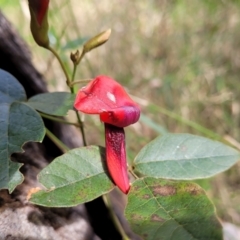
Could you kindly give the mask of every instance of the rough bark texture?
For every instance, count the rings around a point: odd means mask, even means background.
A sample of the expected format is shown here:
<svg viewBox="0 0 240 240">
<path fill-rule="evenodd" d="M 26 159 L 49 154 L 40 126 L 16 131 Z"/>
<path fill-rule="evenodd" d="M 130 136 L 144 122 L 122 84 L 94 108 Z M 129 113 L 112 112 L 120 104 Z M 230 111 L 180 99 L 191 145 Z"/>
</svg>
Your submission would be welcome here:
<svg viewBox="0 0 240 240">
<path fill-rule="evenodd" d="M 71 208 L 47 208 L 35 206 L 28 203 L 26 199 L 27 194 L 30 188 L 36 187 L 37 181 L 36 177 L 39 171 L 51 161 L 62 153 L 46 136 L 43 143 L 28 143 L 24 145 L 24 154 L 13 154 L 12 160 L 23 163 L 21 170 L 25 177 L 24 183 L 17 187 L 11 195 L 5 190 L 0 190 L 0 240 L 4 239 L 27 240 L 66 240 L 71 239 L 78 240 L 98 239 L 115 240 L 122 239 L 110 219 L 108 211 L 101 198 L 99 198 L 85 205 L 81 205 Z M 39 72 L 32 65 L 30 52 L 27 46 L 0 11 L 0 67 L 15 76 L 24 87 L 28 97 L 41 93 L 47 92 L 47 87 L 43 78 Z M 82 145 L 80 134 L 71 126 L 61 124 L 46 120 L 45 125 L 70 148 L 78 147 Z M 111 194 L 114 204 L 114 209 L 123 224 L 126 231 L 132 239 L 140 239 L 132 233 L 123 217 L 124 201 L 119 201 L 120 197 L 117 191 Z"/>
</svg>

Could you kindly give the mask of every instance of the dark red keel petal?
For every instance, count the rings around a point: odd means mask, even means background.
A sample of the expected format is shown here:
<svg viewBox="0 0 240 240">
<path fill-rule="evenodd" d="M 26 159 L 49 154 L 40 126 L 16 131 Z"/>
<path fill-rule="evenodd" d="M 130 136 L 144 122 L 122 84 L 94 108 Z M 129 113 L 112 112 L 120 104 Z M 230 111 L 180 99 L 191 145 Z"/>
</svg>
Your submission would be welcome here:
<svg viewBox="0 0 240 240">
<path fill-rule="evenodd" d="M 108 123 L 115 126 L 120 127 L 120 128 L 128 126 L 138 121 L 138 120 L 140 116 L 140 110 L 138 107 L 134 106 L 125 106 L 123 107 L 114 109 L 100 113 L 100 120 L 103 122 Z"/>
<path fill-rule="evenodd" d="M 108 124 L 105 123 L 105 132 L 106 150 L 107 166 L 111 176 L 114 182 L 120 189 L 123 193 L 127 194 L 130 188 L 127 169 L 126 155 L 125 146 L 125 136 L 124 129 Z"/>
</svg>

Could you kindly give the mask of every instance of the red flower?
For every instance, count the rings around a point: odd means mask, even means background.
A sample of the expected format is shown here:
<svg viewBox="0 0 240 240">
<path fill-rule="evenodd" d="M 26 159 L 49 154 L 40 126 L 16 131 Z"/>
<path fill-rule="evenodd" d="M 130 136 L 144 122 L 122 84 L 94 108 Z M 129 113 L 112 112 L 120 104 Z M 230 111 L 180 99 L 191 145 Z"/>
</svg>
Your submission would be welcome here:
<svg viewBox="0 0 240 240">
<path fill-rule="evenodd" d="M 125 135 L 123 127 L 125 127 L 138 121 L 140 114 L 140 110 L 138 106 L 128 95 L 122 86 L 114 80 L 105 76 L 98 76 L 85 87 L 83 87 L 78 93 L 74 105 L 77 110 L 90 114 L 100 114 L 100 120 L 105 123 L 105 133 L 106 149 L 107 165 L 111 176 L 116 185 L 125 193 L 128 193 L 130 186 L 127 171 L 127 167 L 125 147 Z"/>
</svg>

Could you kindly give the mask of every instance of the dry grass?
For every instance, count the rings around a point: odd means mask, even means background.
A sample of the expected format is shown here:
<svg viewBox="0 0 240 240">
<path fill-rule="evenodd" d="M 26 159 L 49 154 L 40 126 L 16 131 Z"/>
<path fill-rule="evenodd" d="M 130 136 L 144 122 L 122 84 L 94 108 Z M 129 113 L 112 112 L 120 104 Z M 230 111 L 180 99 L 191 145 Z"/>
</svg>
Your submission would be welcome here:
<svg viewBox="0 0 240 240">
<path fill-rule="evenodd" d="M 50 34 L 51 40 L 67 64 L 69 73 L 72 69 L 68 54 L 77 47 L 70 47 L 69 43 L 75 39 L 79 42 L 108 28 L 112 28 L 112 36 L 107 44 L 89 53 L 77 72 L 77 78 L 91 78 L 99 74 L 106 74 L 118 80 L 128 88 L 130 93 L 139 98 L 146 121 L 135 125 L 127 131 L 129 156 L 132 160 L 140 148 L 164 130 L 172 132 L 191 132 L 209 137 L 213 137 L 204 127 L 217 134 L 223 139 L 226 135 L 235 146 L 239 146 L 240 138 L 240 79 L 240 2 L 236 0 L 223 1 L 215 0 L 209 1 L 205 0 L 151 1 L 104 0 L 100 2 L 95 0 L 51 0 L 50 17 Z M 0 0 L 0 4 L 3 10 L 30 45 L 36 67 L 45 75 L 48 80 L 50 90 L 56 90 L 61 91 L 66 89 L 64 77 L 52 55 L 36 46 L 32 39 L 28 28 L 29 22 L 26 1 L 13 1 Z M 231 170 L 211 180 L 211 187 L 208 191 L 217 205 L 220 216 L 225 220 L 240 224 L 239 192 L 240 178 L 240 169 L 238 164 Z M 103 141 L 101 134 L 102 130 L 98 120 L 92 119 L 87 125 L 88 142 L 100 145 Z M 188 121 L 199 124 L 200 128 Z"/>
</svg>

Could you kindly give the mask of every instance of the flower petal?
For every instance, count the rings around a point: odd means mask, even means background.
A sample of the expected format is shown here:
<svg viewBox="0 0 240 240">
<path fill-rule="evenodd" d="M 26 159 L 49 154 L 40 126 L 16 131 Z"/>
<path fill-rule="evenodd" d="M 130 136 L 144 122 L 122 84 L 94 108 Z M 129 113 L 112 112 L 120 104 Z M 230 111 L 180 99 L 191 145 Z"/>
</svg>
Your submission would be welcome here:
<svg viewBox="0 0 240 240">
<path fill-rule="evenodd" d="M 104 76 L 98 76 L 85 87 L 80 90 L 77 95 L 74 105 L 76 109 L 85 113 L 92 114 L 100 114 L 100 119 L 104 122 L 120 127 L 125 127 L 138 121 L 140 114 L 140 110 L 138 106 L 128 95 L 122 86 L 114 80 L 108 77 Z"/>
<path fill-rule="evenodd" d="M 123 193 L 127 194 L 130 188 L 130 187 L 127 170 L 126 154 L 125 149 L 125 136 L 124 129 L 109 124 L 105 124 L 105 132 L 106 150 L 107 166 L 111 176 L 114 182 L 120 189 Z"/>
<path fill-rule="evenodd" d="M 100 118 L 102 122 L 108 123 L 118 127 L 125 127 L 138 121 L 138 120 L 140 116 L 140 111 L 138 107 L 134 106 L 124 106 L 126 107 L 118 108 L 109 111 L 105 111 L 100 114 Z"/>
</svg>

